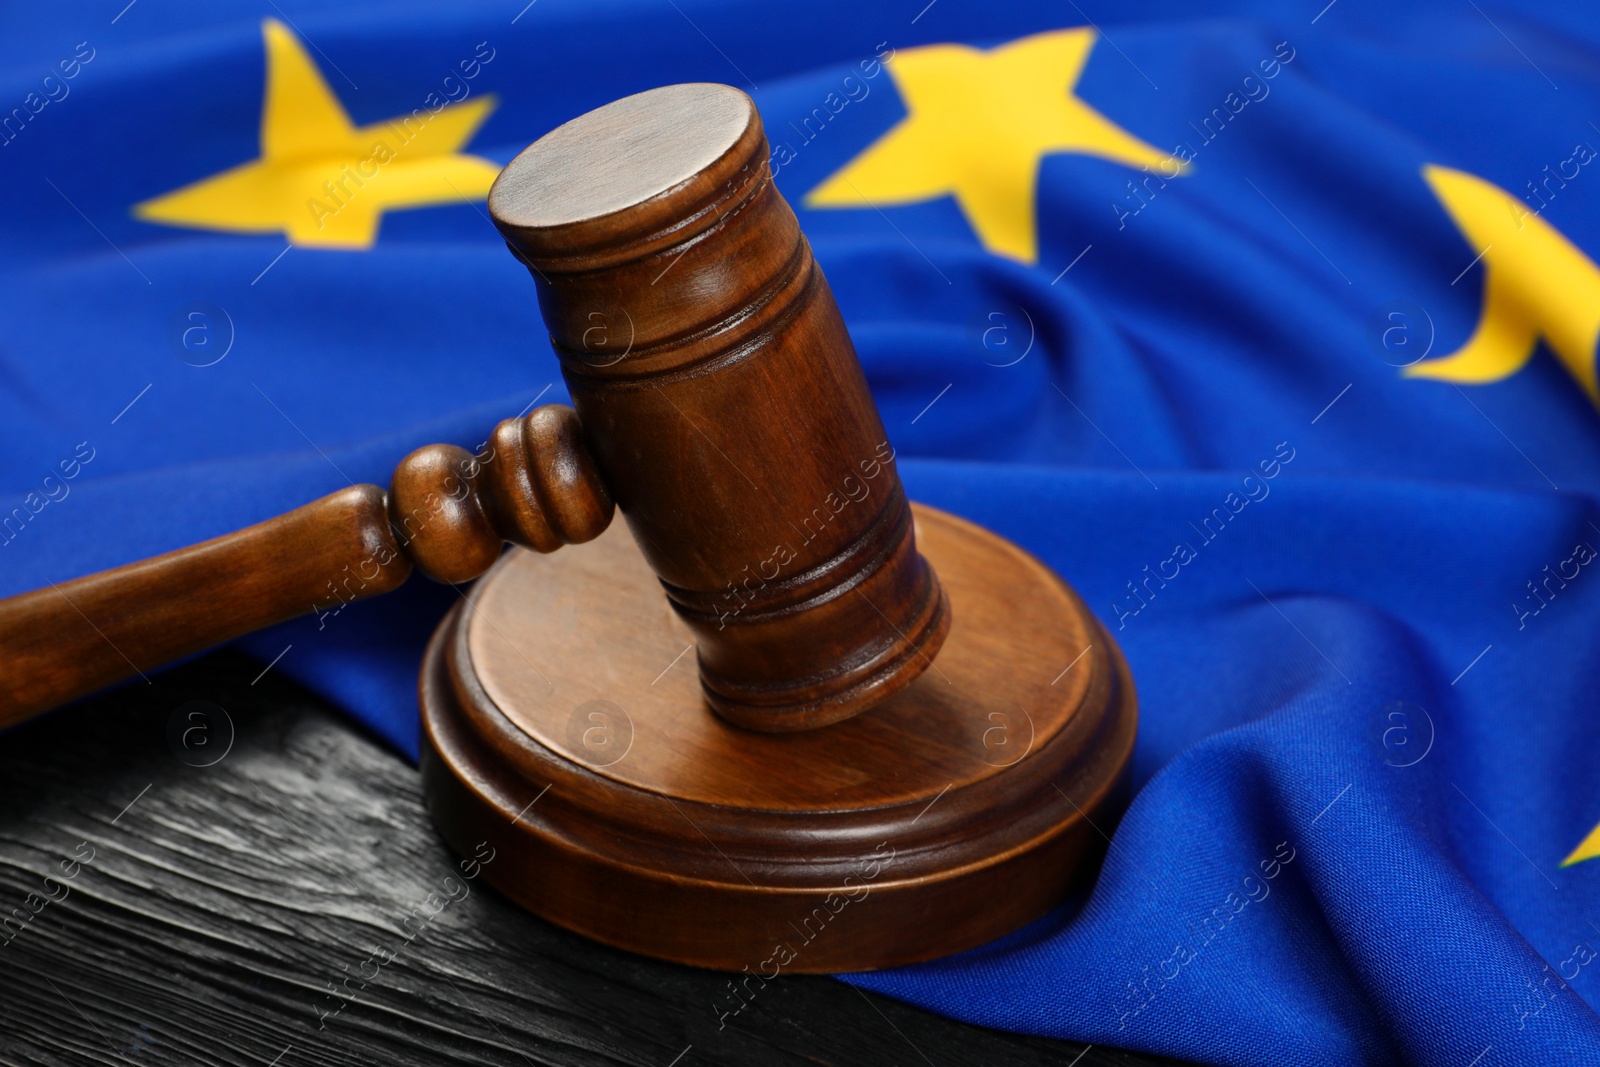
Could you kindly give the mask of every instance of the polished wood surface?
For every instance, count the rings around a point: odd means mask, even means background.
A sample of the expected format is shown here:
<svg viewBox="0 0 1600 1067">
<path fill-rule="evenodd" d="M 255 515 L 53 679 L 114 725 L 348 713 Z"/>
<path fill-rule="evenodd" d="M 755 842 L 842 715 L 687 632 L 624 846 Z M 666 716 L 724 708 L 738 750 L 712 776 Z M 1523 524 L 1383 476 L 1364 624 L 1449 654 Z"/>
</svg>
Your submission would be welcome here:
<svg viewBox="0 0 1600 1067">
<path fill-rule="evenodd" d="M 932 661 L 949 626 L 948 604 L 916 544 L 893 452 L 830 290 L 789 207 L 772 182 L 760 117 L 746 95 L 725 85 L 695 84 L 652 90 L 608 105 L 564 125 L 520 154 L 504 170 L 489 195 L 490 215 L 537 282 L 541 310 L 600 473 L 693 639 L 706 700 L 729 721 L 759 731 L 803 731 L 858 714 L 914 680 Z"/>
<path fill-rule="evenodd" d="M 401 460 L 388 495 L 376 485 L 355 485 L 256 526 L 157 557 L 0 601 L 0 646 L 5 684 L 0 686 L 0 727 L 269 625 L 390 591 L 406 580 L 414 566 L 440 581 L 461 582 L 480 575 L 498 559 L 505 540 L 542 551 L 594 538 L 609 523 L 613 507 L 582 444 L 573 409 L 552 405 L 499 425 L 484 453 L 476 456 L 456 446 L 430 445 Z"/>
<path fill-rule="evenodd" d="M 423 675 L 424 778 L 440 831 L 459 851 L 487 838 L 506 860 L 485 876 L 511 898 L 565 927 L 640 953 L 718 968 L 802 972 L 871 969 L 943 955 L 989 941 L 1044 913 L 1082 876 L 1102 836 L 1093 826 L 1131 751 L 1136 719 L 1132 686 L 1116 648 L 1075 595 L 1043 565 L 1001 538 L 948 514 L 918 506 L 919 542 L 942 576 L 954 620 L 943 650 L 930 669 L 868 714 L 800 734 L 756 734 L 729 725 L 707 710 L 686 657 L 692 633 L 665 605 L 637 545 L 615 530 L 581 552 L 547 557 L 513 552 L 485 577 L 434 640 Z"/>
<path fill-rule="evenodd" d="M 22 923 L 0 926 L 0 1063 L 44 1067 L 622 1067 L 1128 1067 L 1168 1060 L 966 1025 L 824 977 L 788 974 L 761 982 L 639 957 L 570 933 L 522 910 L 459 865 L 430 824 L 415 768 L 322 700 L 274 671 L 252 686 L 264 663 L 227 649 L 0 736 L 0 917 L 11 917 L 33 893 L 67 894 Z M 40 882 L 84 843 L 95 856 L 62 891 Z M 188 719 L 198 699 L 213 705 L 209 719 Z M 173 736 L 172 721 L 206 731 Z"/>
<path fill-rule="evenodd" d="M 1048 570 L 1009 544 L 993 545 L 982 531 L 946 514 L 920 508 L 919 544 L 958 574 L 944 580 L 950 596 L 964 607 L 934 665 L 906 690 L 868 714 L 828 728 L 789 735 L 751 733 L 706 713 L 687 654 L 693 636 L 662 599 L 637 548 L 622 529 L 610 531 L 583 552 L 558 561 L 536 557 L 514 560 L 475 596 L 465 641 L 475 677 L 486 695 L 516 727 L 559 756 L 630 787 L 708 805 L 824 813 L 844 807 L 868 809 L 931 800 L 943 791 L 968 789 L 1052 741 L 1099 680 L 1092 670 L 1060 671 L 1095 641 L 1093 622 L 1075 611 L 1072 597 Z M 995 564 L 984 591 L 973 587 L 982 560 Z M 608 648 L 604 662 L 588 663 L 587 649 Z M 563 672 L 562 665 L 582 660 L 587 670 Z"/>
</svg>

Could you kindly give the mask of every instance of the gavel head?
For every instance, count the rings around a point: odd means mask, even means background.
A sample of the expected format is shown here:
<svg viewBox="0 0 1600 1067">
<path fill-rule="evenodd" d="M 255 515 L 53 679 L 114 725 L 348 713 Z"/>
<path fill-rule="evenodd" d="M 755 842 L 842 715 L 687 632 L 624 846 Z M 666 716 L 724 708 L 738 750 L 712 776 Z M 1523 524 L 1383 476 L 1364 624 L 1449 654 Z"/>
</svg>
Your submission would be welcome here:
<svg viewBox="0 0 1600 1067">
<path fill-rule="evenodd" d="M 891 447 L 833 297 L 790 208 L 773 184 L 761 120 L 749 96 L 725 85 L 687 83 L 640 93 L 586 114 L 536 141 L 505 168 L 488 196 L 493 221 L 536 280 L 543 317 L 597 467 L 674 608 L 696 636 L 701 683 L 711 708 L 738 725 L 765 731 L 804 730 L 851 717 L 909 684 L 930 664 L 950 627 L 950 606 L 932 569 L 917 551 L 913 522 Z"/>
</svg>

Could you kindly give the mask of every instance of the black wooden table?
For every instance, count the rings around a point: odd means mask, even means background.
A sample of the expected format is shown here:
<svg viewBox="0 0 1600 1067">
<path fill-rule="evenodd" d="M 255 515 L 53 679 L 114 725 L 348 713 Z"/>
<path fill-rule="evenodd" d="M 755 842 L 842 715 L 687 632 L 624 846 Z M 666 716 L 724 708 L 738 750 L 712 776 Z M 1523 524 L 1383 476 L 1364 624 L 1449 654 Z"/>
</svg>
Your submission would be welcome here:
<svg viewBox="0 0 1600 1067">
<path fill-rule="evenodd" d="M 241 1065 L 590 1064 L 690 1067 L 696 1064 L 952 1065 L 957 1064 L 1154 1064 L 1162 1061 L 1103 1048 L 1011 1035 L 953 1022 L 823 977 L 782 977 L 723 1027 L 715 1007 L 727 996 L 727 976 L 635 957 L 585 940 L 513 908 L 481 882 L 445 881 L 459 869 L 430 826 L 414 768 L 305 692 L 270 676 L 252 687 L 261 665 L 225 651 L 0 736 L 0 1064 L 193 1063 Z"/>
</svg>

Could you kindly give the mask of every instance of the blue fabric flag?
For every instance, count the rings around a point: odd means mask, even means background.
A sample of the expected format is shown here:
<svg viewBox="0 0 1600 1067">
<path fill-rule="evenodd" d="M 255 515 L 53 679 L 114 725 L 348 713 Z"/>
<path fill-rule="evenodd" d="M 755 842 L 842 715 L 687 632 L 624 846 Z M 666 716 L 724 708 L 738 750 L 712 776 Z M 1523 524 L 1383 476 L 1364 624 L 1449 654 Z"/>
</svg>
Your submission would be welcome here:
<svg viewBox="0 0 1600 1067">
<path fill-rule="evenodd" d="M 112 2 L 9 6 L 0 16 L 0 293 L 0 594 L 14 594 L 230 532 L 357 481 L 383 482 L 404 452 L 437 439 L 474 447 L 497 420 L 565 395 L 528 283 L 483 215 L 488 180 L 518 149 L 565 120 L 628 93 L 677 81 L 722 80 L 750 91 L 766 119 L 777 183 L 796 209 L 848 320 L 913 496 L 986 525 L 1036 553 L 1080 591 L 1121 643 L 1137 680 L 1142 714 L 1127 806 L 1093 887 L 1022 932 L 958 957 L 848 980 L 980 1024 L 1237 1065 L 1600 1063 L 1600 715 L 1600 608 L 1596 343 L 1600 316 L 1600 18 L 1579 4 L 1209 0 L 1109 4 L 625 1 L 366 4 Z M 416 578 L 398 594 L 253 636 L 242 645 L 416 755 L 415 675 L 426 636 L 460 592 Z"/>
</svg>

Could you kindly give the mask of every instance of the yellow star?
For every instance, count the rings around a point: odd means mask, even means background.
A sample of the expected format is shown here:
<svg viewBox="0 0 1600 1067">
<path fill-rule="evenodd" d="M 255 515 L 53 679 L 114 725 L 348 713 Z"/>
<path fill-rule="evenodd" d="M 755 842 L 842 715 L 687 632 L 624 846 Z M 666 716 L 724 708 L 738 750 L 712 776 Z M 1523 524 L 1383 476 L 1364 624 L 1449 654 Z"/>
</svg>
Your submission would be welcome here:
<svg viewBox="0 0 1600 1067">
<path fill-rule="evenodd" d="M 170 225 L 242 233 L 284 233 L 293 245 L 362 249 L 372 247 L 383 211 L 484 198 L 500 168 L 487 160 L 458 153 L 497 103 L 491 95 L 451 105 L 432 93 L 412 113 L 357 129 L 295 35 L 279 21 L 264 20 L 267 75 L 260 136 L 260 158 L 134 206 L 135 217 Z"/>
<path fill-rule="evenodd" d="M 1453 354 L 1406 367 L 1405 375 L 1476 384 L 1500 380 L 1520 370 L 1530 360 L 1541 336 L 1595 403 L 1600 404 L 1594 354 L 1600 333 L 1600 267 L 1523 202 L 1489 182 L 1462 171 L 1431 165 L 1423 167 L 1423 176 L 1485 266 L 1484 294 L 1479 322 L 1470 339 Z M 1600 834 L 1591 843 L 1600 849 Z"/>
<path fill-rule="evenodd" d="M 1594 830 L 1574 850 L 1570 855 L 1563 860 L 1560 866 L 1564 868 L 1600 856 L 1600 826 L 1596 826 Z"/>
<path fill-rule="evenodd" d="M 960 45 L 927 46 L 899 52 L 887 65 L 909 115 L 804 198 L 808 207 L 852 207 L 916 203 L 952 194 L 986 250 L 1030 264 L 1036 262 L 1035 193 L 1042 156 L 1066 152 L 1096 156 L 1132 167 L 1154 166 L 1173 158 L 1119 128 L 1073 93 L 1097 36 L 1089 27 L 1041 33 L 986 51 Z"/>
</svg>

